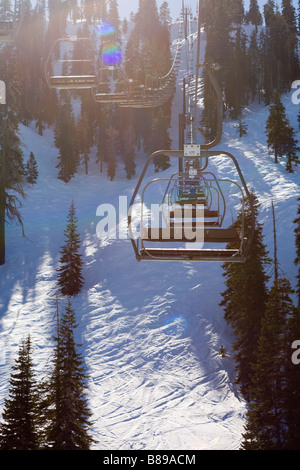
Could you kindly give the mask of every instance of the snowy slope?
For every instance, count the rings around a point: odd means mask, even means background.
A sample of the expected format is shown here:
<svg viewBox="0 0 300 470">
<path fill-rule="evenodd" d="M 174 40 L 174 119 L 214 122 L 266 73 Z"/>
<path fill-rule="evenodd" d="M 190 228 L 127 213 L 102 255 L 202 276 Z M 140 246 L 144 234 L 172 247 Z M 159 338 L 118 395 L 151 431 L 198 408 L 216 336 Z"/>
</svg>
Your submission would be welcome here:
<svg viewBox="0 0 300 470">
<path fill-rule="evenodd" d="M 31 128 L 20 126 L 25 157 L 33 150 L 38 161 L 39 177 L 36 187 L 27 187 L 27 196 L 22 208 L 26 237 L 22 239 L 20 229 L 13 224 L 7 226 L 7 263 L 0 268 L 0 403 L 1 410 L 9 387 L 8 381 L 21 338 L 30 332 L 34 350 L 35 370 L 40 378 L 46 373 L 53 346 L 52 336 L 55 330 L 56 299 L 58 294 L 56 283 L 60 247 L 64 241 L 63 233 L 70 204 L 74 198 L 85 264 L 84 269 L 85 284 L 82 293 L 72 301 L 78 319 L 77 340 L 81 342 L 89 379 L 88 399 L 93 413 L 93 435 L 98 440 L 97 449 L 237 449 L 240 443 L 246 406 L 234 384 L 235 374 L 231 350 L 231 336 L 219 304 L 224 286 L 221 266 L 216 263 L 137 263 L 129 240 L 99 239 L 96 234 L 98 205 L 108 203 L 118 207 L 120 195 L 130 198 L 143 165 L 143 159 L 139 160 L 136 178 L 128 182 L 121 167 L 113 183 L 91 163 L 88 178 L 82 170 L 68 185 L 58 180 L 55 166 L 58 153 L 53 142 L 53 133 L 48 129 L 42 138 Z M 260 218 L 264 223 L 265 239 L 272 253 L 271 197 L 274 201 L 277 219 L 279 256 L 282 270 L 295 282 L 293 222 L 296 212 L 296 198 L 299 194 L 299 169 L 291 175 L 284 170 L 284 164 L 274 165 L 272 156 L 268 155 L 264 130 L 268 112 L 266 108 L 253 105 L 244 110 L 244 119 L 248 125 L 248 134 L 239 140 L 232 121 L 225 122 L 223 139 L 219 149 L 231 151 L 237 158 L 249 187 L 254 189 L 261 203 Z M 175 149 L 177 145 L 177 113 L 180 108 L 180 84 L 179 80 L 171 133 Z M 297 108 L 288 94 L 284 99 L 291 122 L 296 125 Z M 230 178 L 228 168 L 220 157 L 216 170 Z M 218 352 L 222 344 L 232 357 L 221 358 Z M 60 312 L 64 308 L 65 300 L 58 298 Z"/>
</svg>

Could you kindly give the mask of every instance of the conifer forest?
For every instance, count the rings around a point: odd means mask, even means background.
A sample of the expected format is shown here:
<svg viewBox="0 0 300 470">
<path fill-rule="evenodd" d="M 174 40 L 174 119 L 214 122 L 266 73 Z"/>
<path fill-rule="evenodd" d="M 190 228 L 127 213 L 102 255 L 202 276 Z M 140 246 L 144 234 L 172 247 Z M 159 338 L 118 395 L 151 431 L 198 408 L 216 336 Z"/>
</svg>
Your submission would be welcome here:
<svg viewBox="0 0 300 470">
<path fill-rule="evenodd" d="M 195 464 L 200 450 L 300 450 L 300 4 L 297 0 L 0 0 L 0 450 L 94 450 L 106 452 L 102 464 L 146 464 L 137 451 L 156 452 L 147 464 Z"/>
</svg>

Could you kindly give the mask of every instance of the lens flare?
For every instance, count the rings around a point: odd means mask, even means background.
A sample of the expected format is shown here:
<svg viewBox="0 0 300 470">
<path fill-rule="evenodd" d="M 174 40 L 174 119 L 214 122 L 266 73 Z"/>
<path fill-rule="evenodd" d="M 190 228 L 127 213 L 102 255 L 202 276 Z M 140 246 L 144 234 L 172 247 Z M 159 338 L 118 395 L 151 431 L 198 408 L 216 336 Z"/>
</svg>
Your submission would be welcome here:
<svg viewBox="0 0 300 470">
<path fill-rule="evenodd" d="M 103 48 L 102 55 L 102 61 L 105 65 L 112 66 L 117 64 L 121 62 L 122 60 L 122 54 L 120 49 L 118 45 L 112 42 L 108 42 L 110 43 L 105 44 Z"/>
<path fill-rule="evenodd" d="M 99 35 L 104 36 L 108 36 L 114 33 L 115 33 L 115 27 L 112 25 L 106 20 L 102 20 L 102 21 L 98 29 L 98 31 Z"/>
</svg>

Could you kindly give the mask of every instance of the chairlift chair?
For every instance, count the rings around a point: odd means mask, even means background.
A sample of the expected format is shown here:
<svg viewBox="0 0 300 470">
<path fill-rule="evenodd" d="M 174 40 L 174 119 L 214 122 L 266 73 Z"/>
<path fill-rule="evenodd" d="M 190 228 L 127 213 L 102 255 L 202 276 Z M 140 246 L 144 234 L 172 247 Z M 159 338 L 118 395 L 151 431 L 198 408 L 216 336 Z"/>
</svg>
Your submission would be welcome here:
<svg viewBox="0 0 300 470">
<path fill-rule="evenodd" d="M 159 155 L 167 155 L 172 158 L 185 159 L 184 151 L 161 151 L 155 152 L 149 157 L 133 194 L 130 205 L 128 216 L 128 225 L 130 238 L 137 260 L 184 261 L 244 262 L 250 248 L 254 231 L 254 215 L 252 201 L 241 171 L 235 158 L 227 152 L 220 152 L 206 151 L 205 156 L 208 162 L 213 157 L 220 155 L 231 160 L 237 172 L 237 180 L 218 178 L 211 172 L 202 169 L 198 169 L 192 184 L 185 171 L 174 174 L 169 178 L 155 178 L 145 183 L 147 170 L 151 162 Z M 241 214 L 241 224 L 240 228 L 224 227 L 224 220 L 227 206 L 226 199 L 221 188 L 225 185 L 234 187 L 238 195 Z M 162 186 L 166 187 L 161 200 L 162 217 L 154 217 L 151 209 L 149 213 L 148 195 L 158 194 Z M 248 236 L 245 233 L 244 214 L 246 202 L 250 206 L 252 218 Z M 141 207 L 139 216 L 134 216 L 134 211 L 137 206 Z M 197 161 L 198 157 L 189 157 L 189 161 Z M 133 231 L 139 225 L 139 231 Z"/>
<path fill-rule="evenodd" d="M 92 41 L 88 38 L 84 38 L 73 36 L 70 37 L 58 38 L 53 44 L 45 64 L 45 75 L 49 88 L 62 89 L 91 89 L 95 87 L 97 83 L 96 76 L 94 72 L 94 50 Z M 91 58 L 87 58 L 83 57 L 79 59 L 73 59 L 71 58 L 55 60 L 52 72 L 51 62 L 52 56 L 55 50 L 59 52 L 60 43 L 70 43 L 74 48 L 74 44 L 79 41 L 86 42 L 89 46 Z M 62 66 L 63 64 L 69 66 L 76 67 L 76 65 L 87 65 L 90 73 L 75 73 L 67 71 L 66 73 L 61 73 Z"/>
<path fill-rule="evenodd" d="M 123 76 L 123 71 L 119 67 L 113 66 L 100 67 L 97 76 L 97 87 L 92 90 L 94 101 L 98 103 L 113 103 L 117 104 L 125 102 L 128 98 L 128 84 Z"/>
<path fill-rule="evenodd" d="M 0 20 L 0 43 L 12 42 L 14 39 L 14 24 L 13 20 Z"/>
<path fill-rule="evenodd" d="M 15 1 L 14 4 L 14 12 L 10 9 L 8 3 L 6 8 L 2 9 L 0 17 L 0 44 L 6 44 L 4 43 L 10 44 L 14 42 L 17 36 L 23 21 L 24 16 L 24 12 L 22 7 Z"/>
</svg>

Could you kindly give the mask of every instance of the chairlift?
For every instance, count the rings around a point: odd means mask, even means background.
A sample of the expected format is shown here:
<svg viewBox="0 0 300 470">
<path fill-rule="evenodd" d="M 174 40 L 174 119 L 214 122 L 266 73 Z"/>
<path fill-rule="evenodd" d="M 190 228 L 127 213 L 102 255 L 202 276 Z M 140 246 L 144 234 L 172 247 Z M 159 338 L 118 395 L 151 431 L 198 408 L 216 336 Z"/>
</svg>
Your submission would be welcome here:
<svg viewBox="0 0 300 470">
<path fill-rule="evenodd" d="M 0 20 L 0 41 L 1 43 L 12 42 L 14 38 L 14 24 L 13 20 Z"/>
<path fill-rule="evenodd" d="M 14 6 L 14 12 L 10 9 L 8 5 L 6 11 L 5 8 L 1 11 L 0 20 L 0 45 L 5 43 L 9 44 L 14 42 L 16 38 L 22 23 L 24 15 L 24 12 L 23 12 L 17 8 L 17 4 L 15 1 Z"/>
<path fill-rule="evenodd" d="M 254 215 L 251 197 L 236 159 L 229 152 L 204 151 L 205 165 L 200 167 L 198 155 L 186 157 L 185 150 L 154 152 L 148 159 L 139 180 L 132 197 L 128 214 L 128 225 L 130 238 L 138 261 L 148 260 L 167 261 L 206 261 L 229 262 L 244 262 L 249 251 L 254 233 Z M 155 158 L 160 155 L 164 155 L 185 161 L 184 169 L 174 174 L 169 178 L 158 178 L 147 180 L 147 170 Z M 212 159 L 217 156 L 229 159 L 236 171 L 236 179 L 218 178 L 210 168 Z M 233 228 L 226 214 L 227 203 L 224 194 L 224 187 L 231 198 L 235 196 L 236 204 L 240 205 L 241 223 L 239 228 Z M 249 232 L 245 230 L 245 207 L 247 203 L 250 208 L 252 216 Z M 154 200 L 154 195 L 162 194 L 160 201 Z"/>
<path fill-rule="evenodd" d="M 122 103 L 127 101 L 128 95 L 128 85 L 126 81 L 123 76 L 123 70 L 118 66 L 106 66 L 100 68 L 97 75 L 97 87 L 92 90 L 95 102 L 100 103 Z"/>
<path fill-rule="evenodd" d="M 147 77 L 144 84 L 139 84 L 139 86 L 131 87 L 130 92 L 127 99 L 124 103 L 120 103 L 120 107 L 137 108 L 155 108 L 161 106 L 170 99 L 174 90 L 174 75 L 173 72 L 171 76 L 165 77 Z"/>
<path fill-rule="evenodd" d="M 62 89 L 91 89 L 96 87 L 97 82 L 96 75 L 94 72 L 94 49 L 92 41 L 88 38 L 84 38 L 73 36 L 70 37 L 58 38 L 53 44 L 45 64 L 45 75 L 49 88 Z M 72 53 L 76 42 L 82 42 L 88 45 L 90 53 L 90 58 L 83 57 L 79 59 L 65 58 L 67 59 L 54 59 L 54 64 L 51 63 L 54 52 L 59 55 L 61 43 L 71 44 L 71 51 L 66 51 Z"/>
</svg>

